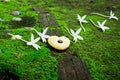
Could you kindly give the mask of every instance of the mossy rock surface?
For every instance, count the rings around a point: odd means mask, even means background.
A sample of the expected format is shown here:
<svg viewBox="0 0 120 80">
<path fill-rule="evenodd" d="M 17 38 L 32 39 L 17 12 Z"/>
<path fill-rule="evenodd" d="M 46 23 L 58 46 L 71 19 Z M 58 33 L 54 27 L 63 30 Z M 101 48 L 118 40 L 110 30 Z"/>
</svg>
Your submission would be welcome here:
<svg viewBox="0 0 120 80">
<path fill-rule="evenodd" d="M 48 49 L 44 48 L 39 51 L 35 51 L 34 49 L 28 49 L 28 52 L 27 49 L 26 51 L 27 47 L 26 48 L 18 47 L 14 46 L 19 44 L 19 42 L 14 44 L 8 44 L 4 42 L 2 45 L 7 45 L 6 46 L 6 47 L 4 46 L 4 48 L 1 48 L 2 53 L 0 55 L 0 60 L 2 60 L 2 62 L 0 62 L 0 74 L 2 74 L 2 78 L 0 75 L 0 78 L 4 80 L 6 79 L 10 79 L 15 80 L 17 77 L 18 79 L 16 80 L 32 80 L 30 79 L 40 80 L 38 79 L 43 80 L 49 79 L 56 80 L 57 78 L 57 62 L 55 58 L 51 56 L 50 55 L 50 51 Z M 22 52 L 21 50 L 22 48 Z M 6 49 L 8 50 L 5 50 Z M 47 76 L 44 76 L 45 75 Z"/>
<path fill-rule="evenodd" d="M 116 21 L 117 20 L 111 20 L 109 19 L 94 15 L 91 15 L 92 12 L 103 13 L 101 14 L 109 15 L 111 9 L 113 11 L 118 18 L 120 18 L 120 0 L 94 0 L 94 2 L 90 3 L 90 0 L 56 0 L 12 0 L 9 2 L 0 1 L 0 6 L 2 6 L 0 9 L 0 18 L 4 19 L 6 21 L 0 22 L 0 75 L 2 72 L 4 77 L 5 75 L 7 79 L 8 78 L 14 78 L 12 77 L 8 77 L 6 76 L 12 75 L 13 75 L 20 78 L 18 79 L 25 80 L 57 80 L 58 76 L 57 59 L 62 58 L 67 56 L 65 55 L 66 54 L 75 57 L 84 59 L 90 72 L 91 78 L 94 80 L 119 80 L 120 78 L 119 74 L 120 72 L 120 63 L 119 58 L 120 60 L 120 53 L 119 55 L 120 49 L 120 30 L 119 26 L 120 20 Z M 41 47 L 42 48 L 37 51 L 31 46 L 27 46 L 24 42 L 17 40 L 11 40 L 6 31 L 7 31 L 13 34 L 18 34 L 22 35 L 24 39 L 29 41 L 31 33 L 35 34 L 35 38 L 39 36 L 33 31 L 31 31 L 24 28 L 27 27 L 33 27 L 37 29 L 38 31 L 42 31 L 47 27 L 42 27 L 42 26 L 39 21 L 39 14 L 34 9 L 33 11 L 33 6 L 36 6 L 40 8 L 44 8 L 44 9 L 49 11 L 53 15 L 56 20 L 58 26 L 47 26 L 50 28 L 47 30 L 54 30 L 49 32 L 47 34 L 52 33 L 54 36 L 53 32 L 58 30 L 62 35 L 66 36 L 71 40 L 71 44 L 69 48 L 66 52 L 58 52 L 58 54 L 54 56 L 52 55 L 51 54 L 49 46 L 44 43 L 41 42 L 41 39 L 38 43 Z M 73 37 L 69 35 L 70 34 L 66 31 L 65 27 L 70 28 L 74 30 L 76 30 L 81 27 L 78 20 L 77 19 L 77 14 L 79 14 L 82 16 L 86 14 L 87 15 L 86 19 L 88 22 L 87 24 L 83 24 L 86 30 L 86 32 L 81 31 L 80 36 L 81 36 L 85 39 L 82 41 L 78 40 L 75 44 L 73 41 Z M 94 26 L 89 22 L 89 18 L 93 20 L 96 24 L 98 20 L 102 22 L 106 19 L 107 19 L 106 26 L 110 27 L 110 30 L 107 30 L 103 33 L 101 30 Z M 27 24 L 22 25 L 22 24 L 18 22 L 19 24 L 14 23 L 14 21 L 11 25 L 10 22 L 12 22 L 12 18 L 15 17 L 19 17 L 21 18 L 25 16 L 27 16 L 32 18 L 30 24 L 28 20 L 25 20 L 29 23 Z M 16 10 L 18 10 L 22 13 L 20 15 L 16 16 L 11 15 L 11 11 L 12 12 Z M 58 31 L 55 34 L 59 35 Z M 5 74 L 7 73 L 5 72 L 9 73 L 11 74 Z M 62 53 L 66 53 L 65 54 L 60 54 Z M 0 76 L 0 78 L 4 78 L 2 77 Z"/>
</svg>

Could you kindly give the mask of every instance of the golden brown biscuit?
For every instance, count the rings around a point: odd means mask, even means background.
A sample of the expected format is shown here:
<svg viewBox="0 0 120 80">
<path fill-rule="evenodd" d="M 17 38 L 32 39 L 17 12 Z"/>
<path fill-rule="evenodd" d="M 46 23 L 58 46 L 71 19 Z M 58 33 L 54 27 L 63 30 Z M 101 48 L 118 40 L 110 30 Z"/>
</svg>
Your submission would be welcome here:
<svg viewBox="0 0 120 80">
<path fill-rule="evenodd" d="M 54 48 L 58 50 L 64 50 L 68 48 L 70 44 L 70 41 L 67 37 L 63 36 L 60 37 L 56 36 L 52 36 L 48 38 L 48 44 Z"/>
</svg>

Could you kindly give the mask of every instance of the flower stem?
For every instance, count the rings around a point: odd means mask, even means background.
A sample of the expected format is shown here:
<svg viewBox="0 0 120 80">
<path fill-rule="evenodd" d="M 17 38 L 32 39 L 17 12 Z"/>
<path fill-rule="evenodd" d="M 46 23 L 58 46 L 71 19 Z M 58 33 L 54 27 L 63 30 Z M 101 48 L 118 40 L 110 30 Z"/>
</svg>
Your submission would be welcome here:
<svg viewBox="0 0 120 80">
<path fill-rule="evenodd" d="M 26 43 L 29 41 L 23 40 L 25 39 L 19 39 L 22 41 Z"/>
<path fill-rule="evenodd" d="M 98 15 L 104 17 L 110 17 L 99 13 L 90 13 L 93 14 Z"/>
<path fill-rule="evenodd" d="M 80 23 L 80 24 L 84 32 L 85 32 L 85 29 L 81 22 Z"/>
<path fill-rule="evenodd" d="M 92 24 L 97 27 L 99 26 L 92 21 L 94 20 L 89 19 Z"/>
<path fill-rule="evenodd" d="M 13 34 L 9 33 L 8 34 L 8 35 L 13 36 L 15 36 Z"/>
<path fill-rule="evenodd" d="M 24 42 L 29 42 L 23 39 L 18 39 Z M 14 36 L 16 36 L 10 33 L 7 34 L 13 37 Z"/>
<path fill-rule="evenodd" d="M 32 30 L 34 30 L 34 28 L 30 27 L 25 27 L 25 29 Z"/>
<path fill-rule="evenodd" d="M 69 30 L 69 29 L 65 27 L 69 34 L 72 35 Z"/>
<path fill-rule="evenodd" d="M 33 30 L 40 36 L 41 36 L 40 33 L 41 32 L 39 32 L 34 28 Z"/>
</svg>

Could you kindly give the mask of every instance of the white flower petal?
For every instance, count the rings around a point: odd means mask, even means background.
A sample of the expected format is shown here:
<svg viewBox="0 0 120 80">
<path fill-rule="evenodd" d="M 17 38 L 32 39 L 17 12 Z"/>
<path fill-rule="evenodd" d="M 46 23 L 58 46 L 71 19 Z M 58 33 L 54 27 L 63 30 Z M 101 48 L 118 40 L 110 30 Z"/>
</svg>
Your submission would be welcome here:
<svg viewBox="0 0 120 80">
<path fill-rule="evenodd" d="M 79 36 L 76 37 L 80 40 L 83 40 L 83 37 Z"/>
<path fill-rule="evenodd" d="M 103 28 L 101 28 L 104 33 L 105 31 L 105 29 Z"/>
<path fill-rule="evenodd" d="M 80 22 L 81 18 L 81 17 L 78 13 L 77 16 L 79 18 L 77 18 Z"/>
<path fill-rule="evenodd" d="M 80 33 L 82 29 L 80 28 L 76 31 L 76 35 Z"/>
<path fill-rule="evenodd" d="M 26 44 L 29 46 L 33 44 L 32 42 L 27 42 Z"/>
<path fill-rule="evenodd" d="M 89 23 L 85 20 L 81 21 L 84 23 Z"/>
<path fill-rule="evenodd" d="M 41 37 L 43 42 L 45 42 L 46 44 L 46 39 L 43 37 Z"/>
<path fill-rule="evenodd" d="M 48 35 L 43 36 L 47 39 L 51 36 Z"/>
<path fill-rule="evenodd" d="M 116 20 L 118 20 L 118 17 L 114 16 L 113 17 L 109 17 L 109 19 L 113 19 L 112 18 Z"/>
<path fill-rule="evenodd" d="M 111 9 L 110 14 L 111 16 L 113 14 Z"/>
<path fill-rule="evenodd" d="M 111 29 L 108 27 L 104 26 L 101 28 L 104 33 L 105 31 L 106 30 Z"/>
<path fill-rule="evenodd" d="M 115 15 L 112 11 L 111 9 L 110 14 L 110 16 L 113 17 Z"/>
<path fill-rule="evenodd" d="M 37 50 L 41 47 L 40 46 L 36 44 L 31 45 Z"/>
<path fill-rule="evenodd" d="M 31 35 L 31 41 L 35 40 L 34 39 L 34 35 L 32 33 Z"/>
<path fill-rule="evenodd" d="M 71 28 L 70 30 L 71 34 L 74 35 L 75 35 L 75 33 Z"/>
<path fill-rule="evenodd" d="M 75 41 L 77 41 L 77 37 L 75 35 L 73 41 L 77 42 Z"/>
<path fill-rule="evenodd" d="M 118 17 L 114 16 L 113 15 L 113 19 L 119 20 L 118 19 Z"/>
<path fill-rule="evenodd" d="M 108 29 L 107 30 L 111 28 L 104 26 L 104 29 Z"/>
<path fill-rule="evenodd" d="M 98 21 L 97 20 L 98 26 L 99 28 L 101 25 L 102 24 Z"/>
<path fill-rule="evenodd" d="M 43 32 L 42 34 L 45 35 L 48 29 L 48 26 Z"/>
<path fill-rule="evenodd" d="M 38 42 L 40 39 L 40 37 L 37 38 L 31 42 L 35 43 Z"/>
<path fill-rule="evenodd" d="M 104 20 L 101 25 L 104 26 L 107 20 Z"/>
<path fill-rule="evenodd" d="M 85 15 L 80 19 L 83 21 L 85 19 L 87 15 Z"/>
</svg>

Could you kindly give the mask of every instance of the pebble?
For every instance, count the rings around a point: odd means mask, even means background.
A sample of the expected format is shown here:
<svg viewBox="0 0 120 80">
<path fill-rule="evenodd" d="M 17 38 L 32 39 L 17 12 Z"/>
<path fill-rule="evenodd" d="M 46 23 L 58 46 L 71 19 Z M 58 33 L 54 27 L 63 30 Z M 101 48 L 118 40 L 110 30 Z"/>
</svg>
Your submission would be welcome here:
<svg viewBox="0 0 120 80">
<path fill-rule="evenodd" d="M 16 15 L 14 16 L 19 15 L 20 15 L 20 11 L 14 11 L 13 10 L 12 15 Z"/>
<path fill-rule="evenodd" d="M 1 17 L 0 20 L 0 22 L 3 22 L 4 21 Z"/>
<path fill-rule="evenodd" d="M 15 17 L 14 16 L 12 20 L 17 21 L 22 21 L 22 18 Z"/>
</svg>

